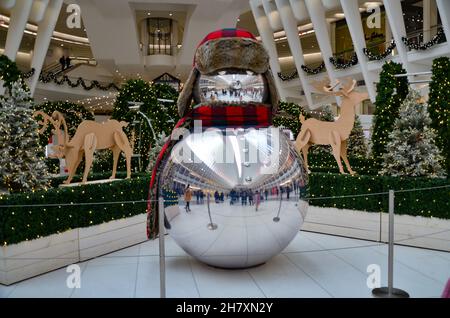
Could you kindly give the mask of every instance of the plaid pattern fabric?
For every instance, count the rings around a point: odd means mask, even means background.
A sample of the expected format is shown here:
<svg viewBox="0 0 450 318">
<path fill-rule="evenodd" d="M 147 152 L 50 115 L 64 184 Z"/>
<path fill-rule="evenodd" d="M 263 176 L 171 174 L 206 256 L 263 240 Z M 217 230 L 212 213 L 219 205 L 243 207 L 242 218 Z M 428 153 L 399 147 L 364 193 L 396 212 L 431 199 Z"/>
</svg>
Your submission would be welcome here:
<svg viewBox="0 0 450 318">
<path fill-rule="evenodd" d="M 202 40 L 198 46 L 198 47 L 210 40 L 221 38 L 232 37 L 250 38 L 256 41 L 256 39 L 253 34 L 247 31 L 247 30 L 232 28 L 228 28 L 219 30 L 210 33 Z"/>
<path fill-rule="evenodd" d="M 192 120 L 202 120 L 202 127 L 253 127 L 257 128 L 270 126 L 272 123 L 272 117 L 271 108 L 266 105 L 252 104 L 242 106 L 222 106 L 202 105 L 195 108 L 192 112 Z"/>
</svg>

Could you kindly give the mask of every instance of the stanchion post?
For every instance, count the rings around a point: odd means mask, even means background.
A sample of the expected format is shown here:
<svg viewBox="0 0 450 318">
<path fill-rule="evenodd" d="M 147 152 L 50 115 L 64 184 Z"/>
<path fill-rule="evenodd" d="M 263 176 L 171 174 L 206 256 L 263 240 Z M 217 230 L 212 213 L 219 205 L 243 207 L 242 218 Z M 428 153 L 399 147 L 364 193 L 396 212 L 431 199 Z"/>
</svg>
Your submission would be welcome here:
<svg viewBox="0 0 450 318">
<path fill-rule="evenodd" d="M 158 220 L 159 226 L 159 254 L 160 276 L 160 298 L 166 298 L 166 294 L 165 265 L 165 246 L 164 241 L 165 237 L 164 216 L 164 198 L 161 196 L 159 199 Z"/>
<path fill-rule="evenodd" d="M 393 287 L 394 261 L 394 207 L 395 201 L 394 190 L 389 190 L 389 229 L 388 256 L 388 286 L 384 287 L 376 288 L 372 290 L 372 294 L 377 297 L 388 298 L 408 298 L 409 294 L 403 290 L 399 289 Z"/>
</svg>

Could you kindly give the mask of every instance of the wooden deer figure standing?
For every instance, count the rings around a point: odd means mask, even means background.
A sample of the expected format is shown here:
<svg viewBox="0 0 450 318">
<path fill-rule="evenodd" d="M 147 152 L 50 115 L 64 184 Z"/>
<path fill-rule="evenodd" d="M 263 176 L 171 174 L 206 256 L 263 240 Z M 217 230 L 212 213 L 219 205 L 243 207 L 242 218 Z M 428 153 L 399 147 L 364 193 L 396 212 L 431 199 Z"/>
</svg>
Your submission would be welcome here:
<svg viewBox="0 0 450 318">
<path fill-rule="evenodd" d="M 356 80 L 348 81 L 337 91 L 332 90 L 340 83 L 339 81 L 333 86 L 323 86 L 323 82 L 313 85 L 314 86 L 321 89 L 324 93 L 342 97 L 341 111 L 340 116 L 335 122 L 326 122 L 311 118 L 306 121 L 303 115 L 300 116 L 300 122 L 302 123 L 301 130 L 295 142 L 295 147 L 298 153 L 303 153 L 304 161 L 306 168 L 309 174 L 308 161 L 307 157 L 310 146 L 314 144 L 327 145 L 331 145 L 333 155 L 338 165 L 340 173 L 343 174 L 344 170 L 341 161 L 341 157 L 344 162 L 350 174 L 355 174 L 350 165 L 347 156 L 347 140 L 353 128 L 355 117 L 355 105 L 368 98 L 368 94 L 354 91 Z"/>
<path fill-rule="evenodd" d="M 55 133 L 58 139 L 58 145 L 53 147 L 56 151 L 54 157 L 61 158 L 65 158 L 69 174 L 67 180 L 64 181 L 65 185 L 70 183 L 84 155 L 85 159 L 85 168 L 82 181 L 82 184 L 86 183 L 88 174 L 92 165 L 95 149 L 111 149 L 113 153 L 113 170 L 110 179 L 114 179 L 115 177 L 119 155 L 123 151 L 125 155 L 127 164 L 127 178 L 131 177 L 131 160 L 132 150 L 127 137 L 122 128 L 129 124 L 123 121 L 109 120 L 104 123 L 99 123 L 87 120 L 82 122 L 78 127 L 74 136 L 70 141 L 66 122 L 62 114 L 56 111 L 50 116 L 41 111 L 37 111 L 32 115 L 35 117 L 39 115 L 43 118 L 43 122 L 39 120 L 38 124 L 43 126 L 38 133 L 44 132 L 49 122 L 53 124 Z M 61 124 L 64 130 L 64 136 L 61 132 Z"/>
</svg>

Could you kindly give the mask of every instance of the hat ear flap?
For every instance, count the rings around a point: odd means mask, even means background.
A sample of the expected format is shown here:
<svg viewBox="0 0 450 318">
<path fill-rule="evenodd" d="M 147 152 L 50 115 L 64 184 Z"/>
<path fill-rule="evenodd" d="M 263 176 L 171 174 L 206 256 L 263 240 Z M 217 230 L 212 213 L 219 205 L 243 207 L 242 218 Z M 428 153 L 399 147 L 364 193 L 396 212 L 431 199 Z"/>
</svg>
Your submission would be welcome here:
<svg viewBox="0 0 450 318">
<path fill-rule="evenodd" d="M 196 68 L 193 68 L 190 73 L 187 80 L 186 81 L 180 94 L 177 101 L 178 112 L 181 118 L 184 117 L 192 102 L 194 85 L 198 76 L 199 72 Z"/>
<path fill-rule="evenodd" d="M 276 113 L 278 109 L 279 96 L 276 87 L 274 79 L 272 73 L 269 68 L 264 74 L 265 79 L 266 77 L 269 93 L 269 100 L 272 106 L 272 113 Z"/>
</svg>

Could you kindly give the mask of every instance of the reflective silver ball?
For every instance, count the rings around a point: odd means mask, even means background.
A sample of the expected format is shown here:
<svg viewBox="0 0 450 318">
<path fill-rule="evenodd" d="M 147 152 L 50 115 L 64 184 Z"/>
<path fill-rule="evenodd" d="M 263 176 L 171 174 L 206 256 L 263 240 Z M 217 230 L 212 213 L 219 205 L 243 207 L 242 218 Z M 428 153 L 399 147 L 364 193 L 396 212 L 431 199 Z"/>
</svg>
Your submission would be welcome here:
<svg viewBox="0 0 450 318">
<path fill-rule="evenodd" d="M 244 268 L 261 264 L 282 251 L 291 241 L 299 231 L 307 211 L 308 204 L 301 199 L 301 191 L 306 185 L 307 177 L 301 160 L 287 136 L 277 128 L 231 130 L 209 129 L 203 132 L 191 133 L 175 145 L 169 158 L 165 164 L 160 179 L 160 190 L 179 190 L 179 202 L 165 207 L 165 222 L 168 233 L 187 253 L 201 261 L 214 266 L 226 268 Z M 187 209 L 185 200 L 189 195 L 184 194 L 187 184 L 192 198 Z"/>
</svg>

